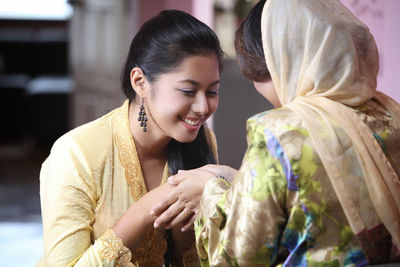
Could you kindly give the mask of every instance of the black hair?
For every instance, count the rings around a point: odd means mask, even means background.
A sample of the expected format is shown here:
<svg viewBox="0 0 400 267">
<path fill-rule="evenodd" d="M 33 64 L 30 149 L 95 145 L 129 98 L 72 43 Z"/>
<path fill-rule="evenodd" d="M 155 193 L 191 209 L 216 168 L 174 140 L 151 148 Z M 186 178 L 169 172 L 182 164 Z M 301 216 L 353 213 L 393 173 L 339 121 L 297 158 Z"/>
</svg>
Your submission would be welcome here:
<svg viewBox="0 0 400 267">
<path fill-rule="evenodd" d="M 143 25 L 135 36 L 131 43 L 127 59 L 121 77 L 123 91 L 129 100 L 134 100 L 136 92 L 132 89 L 130 82 L 130 72 L 135 67 L 139 67 L 150 82 L 155 81 L 160 74 L 166 73 L 181 63 L 187 56 L 215 54 L 218 59 L 220 70 L 222 70 L 223 53 L 218 39 L 215 33 L 205 24 L 187 13 L 177 10 L 165 10 L 145 23 Z"/>
<path fill-rule="evenodd" d="M 179 65 L 184 59 L 190 56 L 201 55 L 210 55 L 215 54 L 217 57 L 220 71 L 222 70 L 223 54 L 219 41 L 216 35 L 207 25 L 190 15 L 182 11 L 174 10 L 165 10 L 145 23 L 143 25 L 133 39 L 131 43 L 128 55 L 123 69 L 121 78 L 122 88 L 127 98 L 131 101 L 135 99 L 136 93 L 131 86 L 130 73 L 134 67 L 139 67 L 143 72 L 146 78 L 150 83 L 156 81 L 159 75 L 169 72 Z M 167 160 L 170 174 L 176 174 L 178 170 L 182 169 L 186 170 L 200 167 L 207 164 L 215 164 L 216 160 L 206 131 L 203 125 L 194 141 L 187 143 L 181 143 L 172 138 L 167 147 Z M 170 238 L 168 238 L 168 250 L 166 254 L 166 265 L 168 266 L 171 262 L 171 247 Z"/>
<path fill-rule="evenodd" d="M 266 64 L 265 59 L 262 42 L 261 29 L 261 22 L 262 10 L 267 0 L 261 0 L 251 9 L 248 15 L 236 31 L 235 40 L 235 47 L 237 54 L 237 60 L 240 68 L 244 76 L 251 81 L 264 82 L 271 79 L 269 71 Z"/>
</svg>

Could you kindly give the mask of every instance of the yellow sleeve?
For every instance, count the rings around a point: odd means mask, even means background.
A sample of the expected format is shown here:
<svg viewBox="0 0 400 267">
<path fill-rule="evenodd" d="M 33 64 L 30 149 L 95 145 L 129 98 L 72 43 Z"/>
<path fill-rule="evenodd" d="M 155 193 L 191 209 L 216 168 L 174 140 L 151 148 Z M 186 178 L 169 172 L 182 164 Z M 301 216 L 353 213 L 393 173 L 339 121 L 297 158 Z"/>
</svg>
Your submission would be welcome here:
<svg viewBox="0 0 400 267">
<path fill-rule="evenodd" d="M 40 175 L 40 190 L 43 226 L 44 254 L 41 264 L 45 266 L 117 266 L 123 262 L 129 263 L 122 266 L 130 266 L 131 253 L 113 233 L 112 230 L 108 230 L 96 241 L 92 240 L 92 225 L 95 219 L 94 214 L 98 198 L 97 188 L 91 173 L 88 161 L 84 154 L 76 143 L 69 136 L 64 136 L 55 143 L 50 155 L 43 164 Z"/>
<path fill-rule="evenodd" d="M 132 267 L 136 266 L 131 262 L 132 255 L 130 250 L 124 246 L 121 239 L 117 237 L 110 227 L 100 238 L 96 240 L 94 244 L 80 257 L 79 257 L 69 264 L 68 266 L 83 266 L 123 266 Z"/>
</svg>

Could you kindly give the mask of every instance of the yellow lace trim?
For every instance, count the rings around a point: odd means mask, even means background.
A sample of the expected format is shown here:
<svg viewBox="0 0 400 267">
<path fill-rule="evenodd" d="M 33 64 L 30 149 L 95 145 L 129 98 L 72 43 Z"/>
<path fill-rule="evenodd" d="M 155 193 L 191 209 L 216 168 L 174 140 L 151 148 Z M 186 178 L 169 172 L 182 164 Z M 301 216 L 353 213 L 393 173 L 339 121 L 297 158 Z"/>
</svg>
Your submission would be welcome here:
<svg viewBox="0 0 400 267">
<path fill-rule="evenodd" d="M 118 148 L 119 158 L 124 169 L 125 178 L 128 184 L 131 196 L 136 201 L 142 197 L 147 191 L 134 142 L 131 134 L 128 117 L 129 101 L 125 101 L 122 107 L 114 114 L 113 123 L 116 130 L 115 137 L 115 141 Z M 161 230 L 156 230 L 152 229 L 147 232 L 144 239 L 132 253 L 136 266 L 162 266 L 164 262 L 164 257 L 167 247 L 165 232 Z M 163 174 L 163 181 L 169 175 Z"/>
<path fill-rule="evenodd" d="M 124 246 L 122 240 L 116 236 L 110 227 L 102 236 L 100 239 L 102 242 L 103 247 L 101 251 L 101 257 L 106 260 L 110 261 L 116 260 L 117 267 L 135 267 L 131 261 L 132 255 L 129 249 Z"/>
<path fill-rule="evenodd" d="M 137 260 L 138 266 L 159 266 L 157 267 L 163 266 L 164 262 L 164 255 L 167 249 L 167 245 L 165 233 L 164 231 L 157 229 L 152 229 L 147 232 L 145 237 L 140 244 L 132 253 L 134 259 Z"/>
<path fill-rule="evenodd" d="M 116 114 L 113 119 L 115 128 L 116 130 L 115 139 L 119 152 L 119 158 L 121 163 L 125 170 L 125 177 L 129 187 L 131 195 L 135 201 L 142 197 L 146 192 L 146 186 L 144 182 L 141 168 L 137 153 L 131 134 L 128 117 L 128 111 L 129 103 L 127 100 L 124 104 Z M 128 130 L 126 129 L 128 126 Z"/>
<path fill-rule="evenodd" d="M 199 257 L 196 248 L 195 241 L 194 241 L 190 248 L 183 253 L 183 260 L 184 266 L 186 266 L 190 264 L 197 263 L 201 264 L 200 263 Z"/>
</svg>

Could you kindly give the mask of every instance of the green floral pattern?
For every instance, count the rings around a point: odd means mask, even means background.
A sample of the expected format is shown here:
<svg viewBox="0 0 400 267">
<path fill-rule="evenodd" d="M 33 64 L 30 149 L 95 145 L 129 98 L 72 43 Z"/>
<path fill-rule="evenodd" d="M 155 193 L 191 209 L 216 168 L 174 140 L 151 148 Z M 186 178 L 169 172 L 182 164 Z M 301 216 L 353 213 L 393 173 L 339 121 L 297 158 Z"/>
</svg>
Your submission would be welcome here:
<svg viewBox="0 0 400 267">
<path fill-rule="evenodd" d="M 197 244 L 202 266 L 268 266 L 272 265 L 287 266 L 363 266 L 368 264 L 366 256 L 361 249 L 350 227 L 321 162 L 312 145 L 307 132 L 298 117 L 289 110 L 283 108 L 259 114 L 249 119 L 247 125 L 248 148 L 238 174 L 230 188 L 220 181 L 210 181 L 206 186 L 202 201 L 202 208 L 195 225 Z M 376 109 L 376 102 L 372 102 L 356 109 L 362 118 L 368 119 L 367 125 L 373 130 L 378 141 L 384 146 L 390 136 L 391 123 L 385 112 L 371 115 L 371 109 Z M 363 198 L 364 185 L 358 185 L 360 194 L 353 192 Z M 218 197 L 217 191 L 224 192 Z"/>
</svg>

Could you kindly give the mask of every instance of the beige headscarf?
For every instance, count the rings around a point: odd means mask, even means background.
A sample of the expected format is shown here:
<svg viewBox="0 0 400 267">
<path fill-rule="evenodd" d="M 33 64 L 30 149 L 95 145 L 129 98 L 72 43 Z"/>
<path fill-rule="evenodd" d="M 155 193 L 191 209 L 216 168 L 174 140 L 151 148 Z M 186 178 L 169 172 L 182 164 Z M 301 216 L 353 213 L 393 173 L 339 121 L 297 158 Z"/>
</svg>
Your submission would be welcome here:
<svg viewBox="0 0 400 267">
<path fill-rule="evenodd" d="M 400 108 L 397 103 L 382 93 L 376 91 L 376 80 L 378 69 L 378 55 L 375 42 L 367 27 L 337 0 L 267 0 L 263 10 L 261 25 L 263 46 L 267 66 L 269 70 L 281 104 L 291 109 L 303 119 L 308 130 L 312 141 L 322 161 L 352 229 L 357 234 L 368 228 L 359 213 L 343 180 L 350 168 L 354 168 L 351 162 L 358 162 L 360 175 L 367 185 L 369 196 L 380 219 L 392 236 L 394 244 L 399 248 L 400 240 L 400 183 L 396 174 L 367 125 L 362 122 L 351 107 L 355 107 L 374 97 L 387 108 L 399 126 L 400 124 Z M 350 140 L 353 149 L 343 151 L 341 136 L 336 129 L 341 129 Z"/>
</svg>

